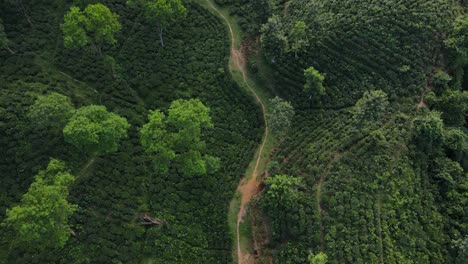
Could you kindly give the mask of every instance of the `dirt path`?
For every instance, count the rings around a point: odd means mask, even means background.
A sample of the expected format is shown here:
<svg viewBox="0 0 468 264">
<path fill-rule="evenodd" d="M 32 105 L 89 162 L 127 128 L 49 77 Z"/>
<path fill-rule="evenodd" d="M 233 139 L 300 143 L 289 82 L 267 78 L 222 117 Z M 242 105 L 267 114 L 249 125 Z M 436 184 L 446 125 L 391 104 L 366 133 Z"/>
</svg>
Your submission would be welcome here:
<svg viewBox="0 0 468 264">
<path fill-rule="evenodd" d="M 225 21 L 229 29 L 231 37 L 231 57 L 235 67 L 235 69 L 230 68 L 231 72 L 234 70 L 238 70 L 242 74 L 243 82 L 248 89 L 250 90 L 261 107 L 265 129 L 262 141 L 257 153 L 257 157 L 253 171 L 251 175 L 246 175 L 240 182 L 237 190 L 241 195 L 241 199 L 240 208 L 237 217 L 236 233 L 237 241 L 237 251 L 238 263 L 253 263 L 253 257 L 247 252 L 242 252 L 240 240 L 240 225 L 246 212 L 246 205 L 252 200 L 253 196 L 257 193 L 259 184 L 257 183 L 258 169 L 264 153 L 265 145 L 269 134 L 269 130 L 267 118 L 267 109 L 264 103 L 256 91 L 249 83 L 249 79 L 245 68 L 246 60 L 242 50 L 236 49 L 235 44 L 236 36 L 230 22 L 210 0 L 206 1 L 212 9 Z"/>
</svg>

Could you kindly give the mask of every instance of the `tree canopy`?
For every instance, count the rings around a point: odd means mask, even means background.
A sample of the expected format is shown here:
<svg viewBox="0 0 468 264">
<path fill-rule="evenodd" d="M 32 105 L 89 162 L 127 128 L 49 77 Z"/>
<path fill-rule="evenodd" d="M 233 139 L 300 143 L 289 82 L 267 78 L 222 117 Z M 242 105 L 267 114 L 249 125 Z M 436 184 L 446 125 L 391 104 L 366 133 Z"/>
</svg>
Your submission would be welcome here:
<svg viewBox="0 0 468 264">
<path fill-rule="evenodd" d="M 90 155 L 100 155 L 109 154 L 117 151 L 120 141 L 127 137 L 127 131 L 130 126 L 125 118 L 121 117 L 118 115 L 107 111 L 105 106 L 90 105 L 81 108 L 77 110 L 63 130 L 65 141 L 77 147 Z"/>
<path fill-rule="evenodd" d="M 326 94 L 326 90 L 323 84 L 323 83 L 325 79 L 325 75 L 321 73 L 312 66 L 304 70 L 304 76 L 306 80 L 306 82 L 304 86 L 304 91 L 314 97 L 317 97 L 322 96 Z"/>
<path fill-rule="evenodd" d="M 284 135 L 291 126 L 292 120 L 295 114 L 294 109 L 289 102 L 286 101 L 277 96 L 270 100 L 271 108 L 271 112 L 268 119 L 271 130 L 275 133 L 280 136 L 284 136 Z"/>
<path fill-rule="evenodd" d="M 73 114 L 74 112 L 74 108 L 70 100 L 68 97 L 58 93 L 52 92 L 52 93 L 45 95 L 38 96 L 34 103 L 30 108 L 28 112 L 28 116 L 37 126 L 42 127 L 51 127 L 61 129 L 63 128 Z"/>
<path fill-rule="evenodd" d="M 297 58 L 297 53 L 302 49 L 307 46 L 308 42 L 307 41 L 307 32 L 306 34 L 307 27 L 304 21 L 297 21 L 292 29 L 288 39 L 289 45 L 289 50 L 294 53 Z"/>
<path fill-rule="evenodd" d="M 64 18 L 64 22 L 61 26 L 64 38 L 64 44 L 66 48 L 83 47 L 91 42 L 101 45 L 105 43 L 112 44 L 116 44 L 115 34 L 122 28 L 118 20 L 118 15 L 114 13 L 103 4 L 98 3 L 96 4 L 88 5 L 82 12 L 79 7 L 72 6 Z"/>
<path fill-rule="evenodd" d="M 146 20 L 151 23 L 157 24 L 159 28 L 160 32 L 160 41 L 162 46 L 164 46 L 163 31 L 170 25 L 174 23 L 178 20 L 186 16 L 188 11 L 184 5 L 182 0 L 129 0 L 127 3 L 132 6 L 135 6 L 143 10 Z"/>
<path fill-rule="evenodd" d="M 319 252 L 319 253 L 315 255 L 312 253 L 309 254 L 308 259 L 310 264 L 326 264 L 328 262 L 328 258 L 326 254 L 322 252 Z"/>
<path fill-rule="evenodd" d="M 41 171 L 35 176 L 34 181 L 22 198 L 20 204 L 6 211 L 7 216 L 4 222 L 5 226 L 13 228 L 16 232 L 16 236 L 17 242 L 24 243 L 26 247 L 39 248 L 59 248 L 63 247 L 68 239 L 70 234 L 68 222 L 69 217 L 76 211 L 77 206 L 70 204 L 67 200 L 69 193 L 68 189 L 75 179 L 65 168 L 65 163 L 56 159 L 52 159 L 46 169 Z"/>
<path fill-rule="evenodd" d="M 361 125 L 365 123 L 372 122 L 377 122 L 382 116 L 386 111 L 389 104 L 388 99 L 386 93 L 380 90 L 374 90 L 372 91 L 366 91 L 361 99 L 359 99 L 352 110 L 353 115 L 355 120 Z"/>
<path fill-rule="evenodd" d="M 213 127 L 210 115 L 210 111 L 199 99 L 181 100 L 173 101 L 169 109 L 167 116 L 159 110 L 151 111 L 148 117 L 149 121 L 141 128 L 141 142 L 148 153 L 155 154 L 156 162 L 161 172 L 167 172 L 171 162 L 185 176 L 203 175 L 210 172 L 207 168 L 217 168 L 219 161 L 215 158 L 205 154 L 206 150 L 205 142 L 201 139 L 203 131 Z"/>
<path fill-rule="evenodd" d="M 456 19 L 454 23 L 452 31 L 449 36 L 445 43 L 448 47 L 453 49 L 461 56 L 463 60 L 468 60 L 468 16 L 464 15 Z"/>
</svg>

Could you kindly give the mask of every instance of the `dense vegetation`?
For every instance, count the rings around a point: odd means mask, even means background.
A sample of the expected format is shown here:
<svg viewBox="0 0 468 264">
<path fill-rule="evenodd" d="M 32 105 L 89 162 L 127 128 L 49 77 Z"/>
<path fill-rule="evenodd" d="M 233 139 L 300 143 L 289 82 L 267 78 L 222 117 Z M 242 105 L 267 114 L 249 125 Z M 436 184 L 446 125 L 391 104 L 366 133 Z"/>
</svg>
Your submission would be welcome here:
<svg viewBox="0 0 468 264">
<path fill-rule="evenodd" d="M 229 66 L 229 33 L 223 22 L 195 1 L 187 0 L 11 0 L 0 1 L 0 248 L 0 263 L 232 263 L 232 240 L 227 221 L 229 203 L 262 135 L 262 116 L 252 97 L 232 79 Z M 246 83 L 271 88 L 259 95 L 275 94 L 268 102 L 266 115 L 273 140 L 267 142 L 274 153 L 260 153 L 259 158 L 272 157 L 252 206 L 246 209 L 252 218 L 242 224 L 263 225 L 252 229 L 256 256 L 259 263 L 404 263 L 468 263 L 468 134 L 466 121 L 468 110 L 468 31 L 467 0 L 365 0 L 345 1 L 323 0 L 212 0 L 238 23 L 247 46 L 258 40 L 262 52 L 243 54 L 244 49 L 233 52 L 242 68 L 242 55 L 252 56 Z"/>
<path fill-rule="evenodd" d="M 114 26 L 110 33 L 101 31 L 102 39 L 95 34 L 100 30 L 78 17 L 78 24 L 64 24 L 64 15 L 70 12 L 71 1 L 1 1 L 0 54 L 0 164 L 0 220 L 5 223 L 1 228 L 0 263 L 231 263 L 231 244 L 226 219 L 228 203 L 259 139 L 260 131 L 260 115 L 252 100 L 231 79 L 226 67 L 229 51 L 226 29 L 219 20 L 196 4 L 186 3 L 187 15 L 168 25 L 164 33 L 164 49 L 161 45 L 158 27 L 148 21 L 138 8 L 128 6 L 124 0 L 99 1 L 113 13 L 122 27 Z M 147 121 L 149 110 L 159 109 L 164 113 L 173 100 L 197 98 L 210 109 L 211 127 L 200 135 L 207 146 L 202 155 L 220 158 L 211 160 L 209 174 L 186 177 L 173 165 L 168 172 L 163 174 L 154 170 L 152 154 L 146 152 L 140 142 L 140 130 Z M 73 234 L 66 232 L 67 240 L 61 239 L 61 246 L 44 249 L 30 247 L 25 243 L 12 243 L 18 235 L 11 221 L 6 220 L 8 208 L 15 208 L 27 202 L 25 193 L 35 185 L 33 176 L 46 168 L 51 158 L 63 160 L 76 179 L 70 186 L 68 200 L 76 209 L 67 222 Z M 87 41 L 65 48 L 63 36 L 78 29 L 85 30 L 79 39 Z M 100 150 L 81 145 L 83 141 L 77 138 L 102 141 Z M 96 1 L 76 1 L 79 15 L 86 14 L 88 4 Z M 145 215 L 163 222 L 163 225 L 141 225 Z M 104 105 L 109 112 L 127 119 L 124 123 L 117 117 L 105 113 L 104 107 L 96 107 L 90 112 L 91 105 Z M 72 138 L 64 137 L 62 130 L 71 118 L 67 134 Z M 128 136 L 118 136 L 126 126 L 128 121 Z M 8 40 L 3 42 L 3 25 Z M 46 101 L 42 105 L 35 100 Z"/>
<path fill-rule="evenodd" d="M 275 177 L 290 177 L 289 184 L 300 180 L 301 184 L 291 190 L 294 207 L 289 200 L 272 206 L 270 193 L 278 189 L 270 186 L 274 180 L 266 180 L 266 190 L 259 200 L 269 224 L 271 242 L 265 245 L 265 255 L 271 254 L 277 263 L 410 263 L 466 263 L 466 243 L 468 234 L 467 165 L 468 138 L 466 128 L 468 93 L 462 90 L 463 68 L 466 63 L 464 14 L 457 1 L 440 0 L 424 1 L 337 1 L 289 1 L 286 12 L 274 14 L 262 28 L 262 44 L 276 74 L 275 89 L 294 106 L 296 114 L 289 134 L 279 147 L 268 172 Z M 301 49 L 297 49 L 298 30 L 303 22 L 307 26 Z"/>
</svg>

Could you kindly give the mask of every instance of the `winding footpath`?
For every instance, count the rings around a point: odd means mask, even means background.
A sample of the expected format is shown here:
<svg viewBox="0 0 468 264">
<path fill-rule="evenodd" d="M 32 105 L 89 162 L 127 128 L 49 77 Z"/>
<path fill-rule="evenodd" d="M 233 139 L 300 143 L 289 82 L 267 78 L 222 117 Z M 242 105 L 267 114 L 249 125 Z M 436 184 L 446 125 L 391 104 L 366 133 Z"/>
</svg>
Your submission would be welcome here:
<svg viewBox="0 0 468 264">
<path fill-rule="evenodd" d="M 224 20 L 230 31 L 231 45 L 231 58 L 234 65 L 234 69 L 230 66 L 231 74 L 237 69 L 242 75 L 243 83 L 254 96 L 256 101 L 261 107 L 265 129 L 261 144 L 257 151 L 256 156 L 257 158 L 254 164 L 253 170 L 251 175 L 246 174 L 239 184 L 237 190 L 241 195 L 240 207 L 237 216 L 236 230 L 237 248 L 237 255 L 238 263 L 253 263 L 253 257 L 247 252 L 242 252 L 240 234 L 240 227 L 246 212 L 246 206 L 252 199 L 258 190 L 259 184 L 257 181 L 257 177 L 259 173 L 259 166 L 264 155 L 265 145 L 269 135 L 269 130 L 267 118 L 267 109 L 264 102 L 257 92 L 249 83 L 249 79 L 245 68 L 246 60 L 244 55 L 241 49 L 237 49 L 235 45 L 236 37 L 237 37 L 230 22 L 222 12 L 213 4 L 211 0 L 206 0 L 209 6 Z"/>
</svg>

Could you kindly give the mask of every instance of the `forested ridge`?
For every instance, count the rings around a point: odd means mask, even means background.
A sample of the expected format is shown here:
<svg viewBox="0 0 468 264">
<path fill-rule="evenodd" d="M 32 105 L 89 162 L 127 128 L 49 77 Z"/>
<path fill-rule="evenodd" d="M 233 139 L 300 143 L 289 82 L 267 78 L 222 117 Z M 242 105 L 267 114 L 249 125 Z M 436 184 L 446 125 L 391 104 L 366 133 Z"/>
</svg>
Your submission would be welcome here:
<svg viewBox="0 0 468 264">
<path fill-rule="evenodd" d="M 60 0 L 50 1 L 0 0 L 0 263 L 462 263 L 468 263 L 468 135 L 466 119 L 468 108 L 468 21 L 466 0 L 367 0 L 345 1 L 321 0 Z M 237 233 L 230 224 L 232 217 L 237 218 Z"/>
</svg>

